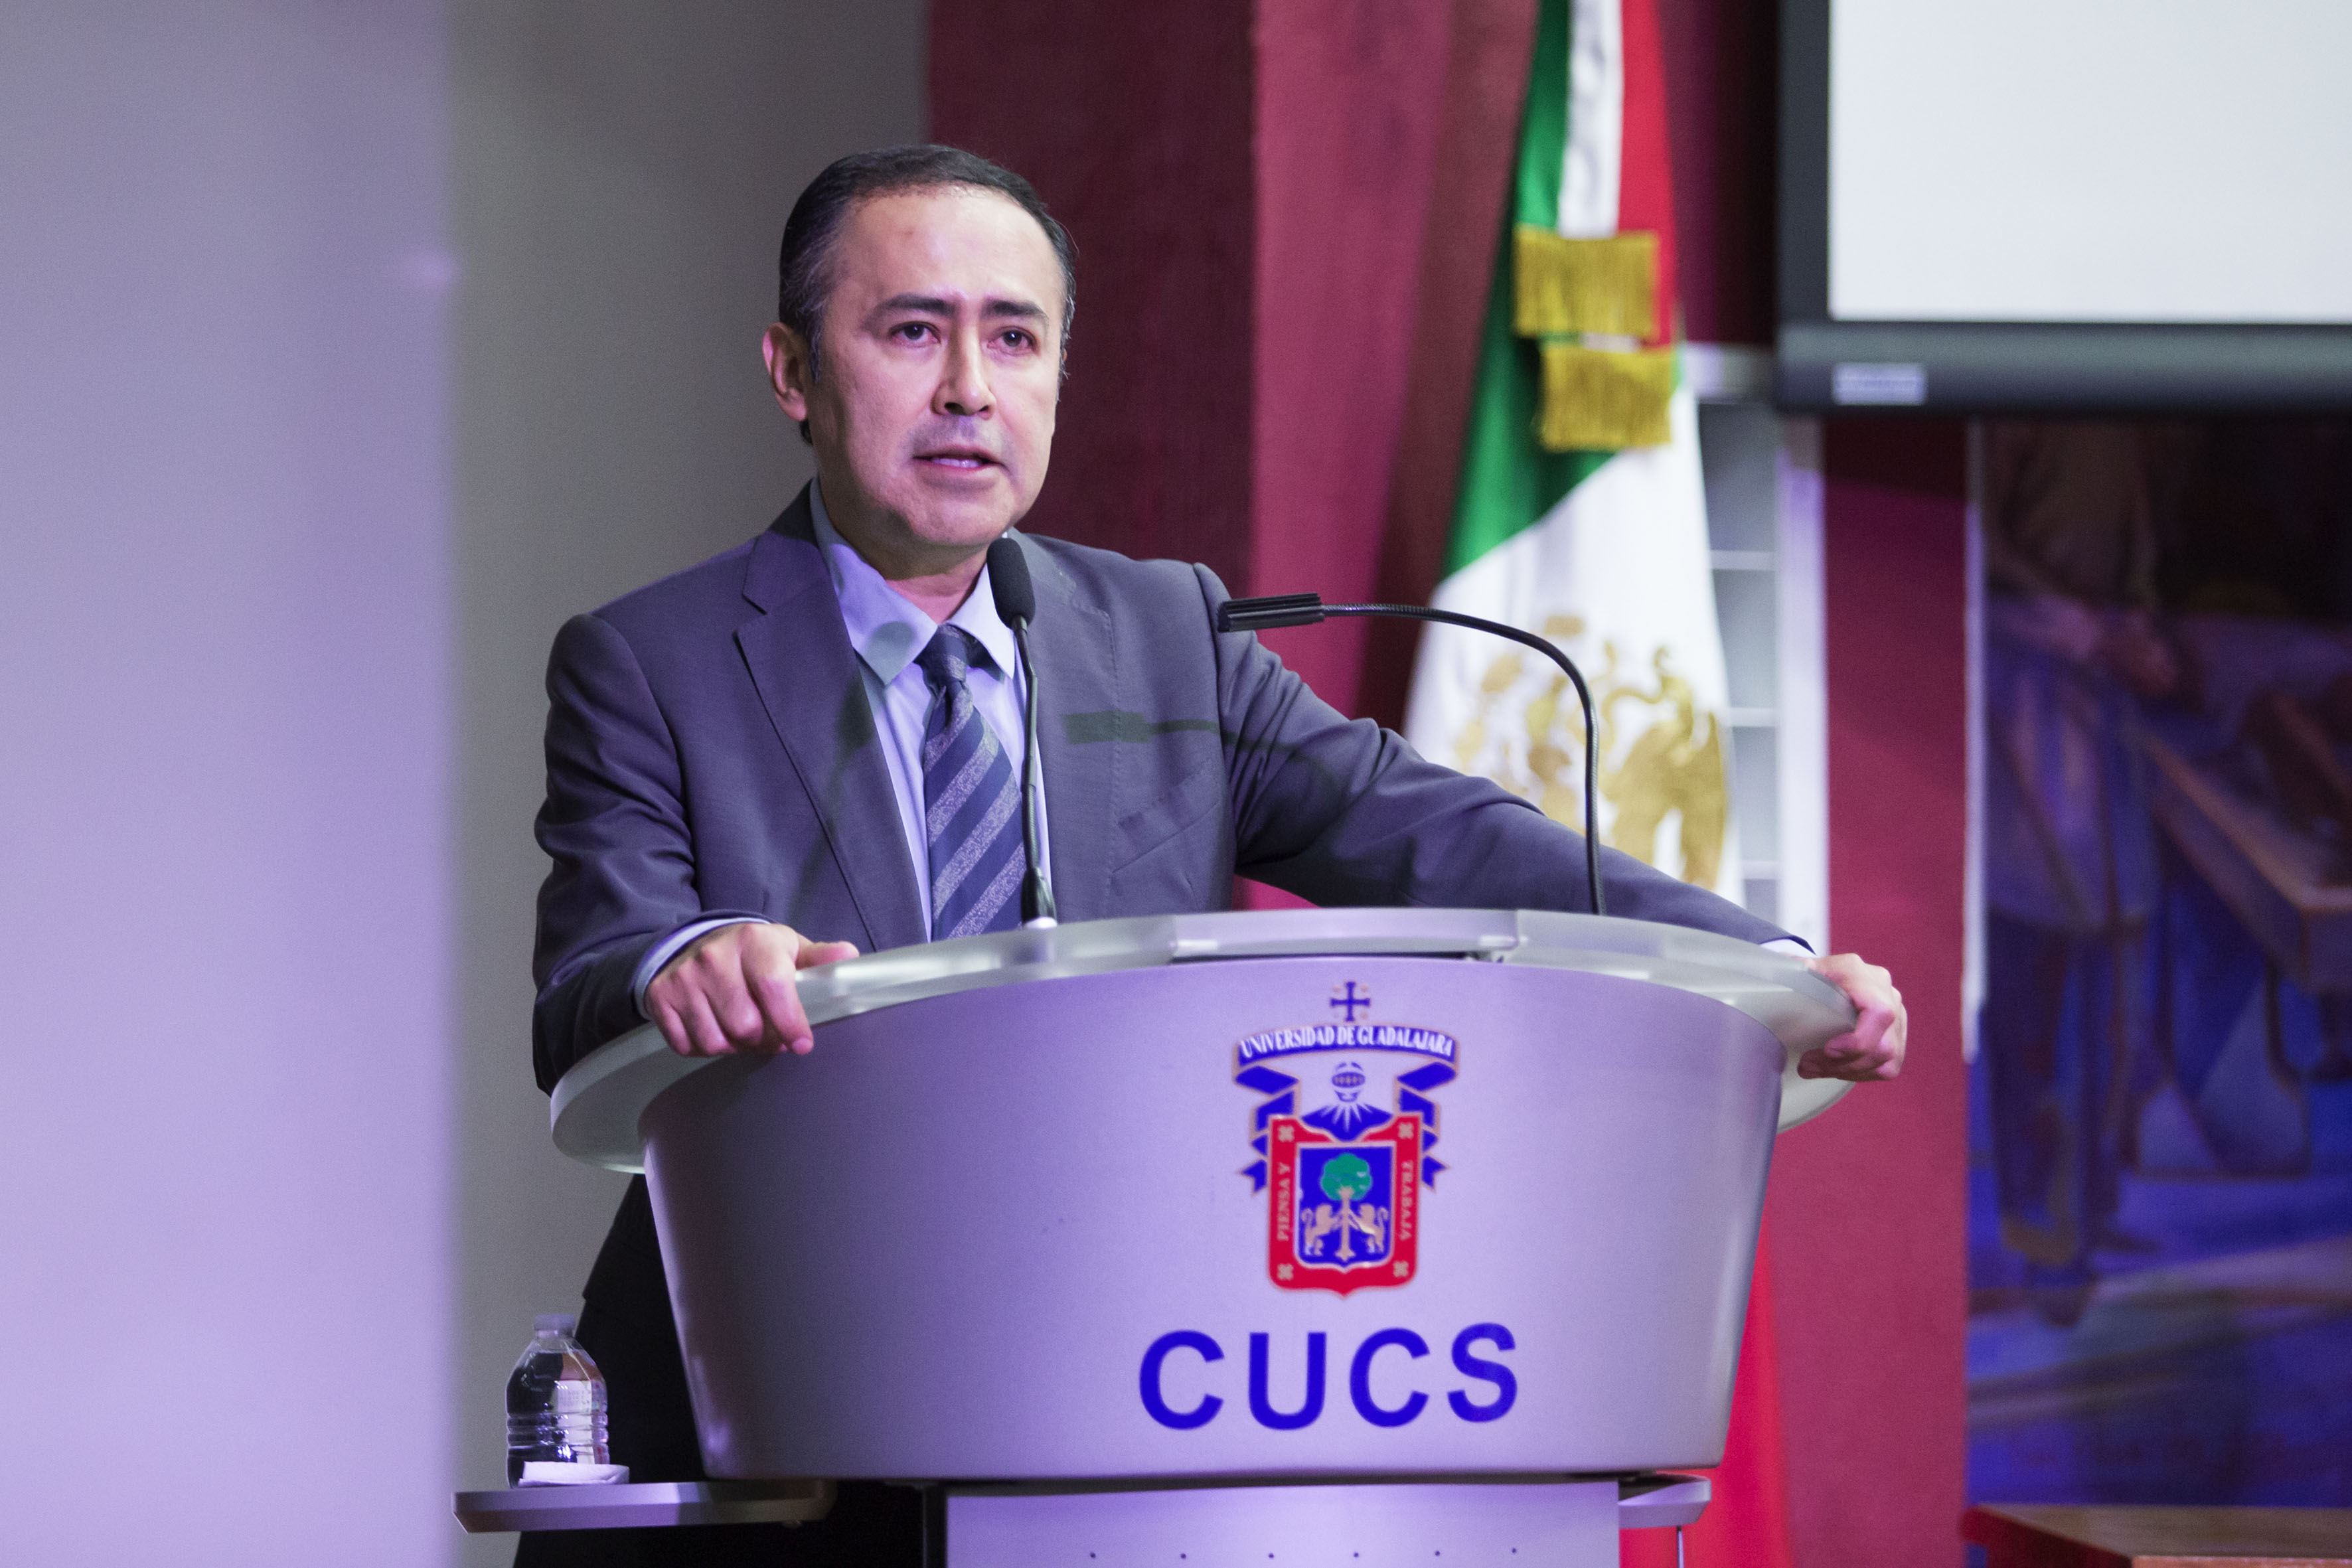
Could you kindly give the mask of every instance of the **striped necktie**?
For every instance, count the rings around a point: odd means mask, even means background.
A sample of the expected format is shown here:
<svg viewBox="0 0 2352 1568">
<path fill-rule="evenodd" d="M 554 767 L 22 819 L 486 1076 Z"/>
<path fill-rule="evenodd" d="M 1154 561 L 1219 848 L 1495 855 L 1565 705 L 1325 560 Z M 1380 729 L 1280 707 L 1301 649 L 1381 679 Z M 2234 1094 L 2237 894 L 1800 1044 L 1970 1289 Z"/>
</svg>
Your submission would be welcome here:
<svg viewBox="0 0 2352 1568">
<path fill-rule="evenodd" d="M 1019 924 L 1019 889 L 1025 867 L 1017 777 L 1000 742 L 978 710 L 966 679 L 971 663 L 985 655 L 974 639 L 959 626 L 944 626 L 917 658 L 933 692 L 921 749 L 934 941 L 1013 929 Z"/>
</svg>

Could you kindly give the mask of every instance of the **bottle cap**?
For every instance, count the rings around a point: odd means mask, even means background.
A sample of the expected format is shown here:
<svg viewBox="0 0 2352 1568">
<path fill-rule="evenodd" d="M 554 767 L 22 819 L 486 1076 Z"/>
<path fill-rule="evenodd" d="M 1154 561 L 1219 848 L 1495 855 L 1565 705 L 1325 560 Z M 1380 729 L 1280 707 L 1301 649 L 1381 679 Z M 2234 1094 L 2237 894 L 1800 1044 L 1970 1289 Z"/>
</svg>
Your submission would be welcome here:
<svg viewBox="0 0 2352 1568">
<path fill-rule="evenodd" d="M 539 1314 L 535 1320 L 535 1331 L 540 1334 L 551 1333 L 570 1336 L 576 1331 L 576 1317 L 572 1314 Z"/>
</svg>

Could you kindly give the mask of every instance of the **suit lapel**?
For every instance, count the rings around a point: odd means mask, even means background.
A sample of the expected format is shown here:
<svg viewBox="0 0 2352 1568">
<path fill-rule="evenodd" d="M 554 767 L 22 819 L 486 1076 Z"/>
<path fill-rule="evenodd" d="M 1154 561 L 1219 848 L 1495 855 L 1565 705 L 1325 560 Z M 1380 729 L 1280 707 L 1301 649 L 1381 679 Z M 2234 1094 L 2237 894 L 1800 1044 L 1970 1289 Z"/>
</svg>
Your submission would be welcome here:
<svg viewBox="0 0 2352 1568">
<path fill-rule="evenodd" d="M 753 545 L 745 580 L 744 596 L 762 613 L 737 628 L 736 641 L 778 741 L 803 788 L 864 925 L 866 952 L 923 942 L 928 935 L 890 777 L 860 674 L 814 534 L 805 491 Z"/>
<path fill-rule="evenodd" d="M 1119 707 L 1117 648 L 1108 614 L 1079 597 L 1075 584 L 1044 551 L 1021 541 L 1035 588 L 1038 606 L 1029 637 L 1039 691 L 1041 762 L 1044 770 L 1051 868 L 1061 919 L 1066 922 L 1100 918 L 1108 906 L 1116 745 L 1072 743 L 1064 721 L 1067 715 L 1106 712 Z"/>
</svg>

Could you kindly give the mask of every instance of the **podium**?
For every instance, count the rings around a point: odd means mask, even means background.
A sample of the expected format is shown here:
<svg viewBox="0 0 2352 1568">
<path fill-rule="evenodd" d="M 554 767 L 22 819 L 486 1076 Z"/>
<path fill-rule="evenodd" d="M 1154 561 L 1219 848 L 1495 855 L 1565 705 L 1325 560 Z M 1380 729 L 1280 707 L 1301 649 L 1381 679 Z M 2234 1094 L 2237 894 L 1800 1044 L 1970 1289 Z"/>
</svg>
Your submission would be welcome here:
<svg viewBox="0 0 2352 1568">
<path fill-rule="evenodd" d="M 1620 1524 L 1696 1518 L 1705 1486 L 1670 1472 L 1719 1461 L 1774 1135 L 1828 1107 L 1847 1086 L 1796 1078 L 1796 1058 L 1852 1026 L 1845 999 L 1791 957 L 1681 927 L 1531 911 L 1316 909 L 1088 922 L 894 950 L 803 973 L 816 1047 L 808 1057 L 679 1058 L 647 1026 L 583 1058 L 554 1091 L 553 1138 L 572 1157 L 647 1176 L 704 1456 L 714 1479 L 876 1479 L 933 1484 L 952 1568 L 1224 1561 L 1614 1563 Z"/>
</svg>

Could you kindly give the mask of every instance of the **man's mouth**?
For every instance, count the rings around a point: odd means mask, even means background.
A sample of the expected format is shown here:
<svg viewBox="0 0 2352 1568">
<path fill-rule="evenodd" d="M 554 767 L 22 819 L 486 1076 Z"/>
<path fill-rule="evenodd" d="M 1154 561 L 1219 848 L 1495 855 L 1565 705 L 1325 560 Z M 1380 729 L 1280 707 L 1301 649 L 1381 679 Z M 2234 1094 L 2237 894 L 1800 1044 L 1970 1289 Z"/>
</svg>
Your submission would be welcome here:
<svg viewBox="0 0 2352 1568">
<path fill-rule="evenodd" d="M 974 471 L 997 464 L 997 459 L 988 453 L 977 448 L 955 447 L 918 453 L 918 460 L 942 467 L 968 471 Z"/>
</svg>

